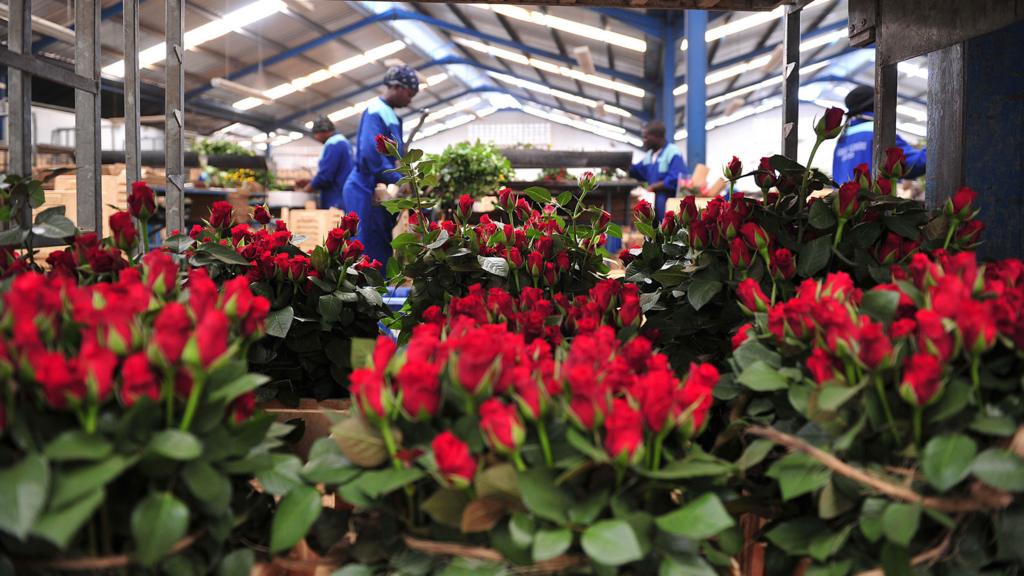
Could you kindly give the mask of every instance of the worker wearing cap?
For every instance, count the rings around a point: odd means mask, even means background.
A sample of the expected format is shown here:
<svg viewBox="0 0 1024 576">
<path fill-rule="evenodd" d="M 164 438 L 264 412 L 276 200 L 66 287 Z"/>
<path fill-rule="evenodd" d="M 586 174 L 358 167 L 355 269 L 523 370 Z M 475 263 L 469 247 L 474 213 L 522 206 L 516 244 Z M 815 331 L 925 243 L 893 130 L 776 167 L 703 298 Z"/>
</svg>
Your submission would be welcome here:
<svg viewBox="0 0 1024 576">
<path fill-rule="evenodd" d="M 336 132 L 334 124 L 327 116 L 321 116 L 314 121 L 312 128 L 313 137 L 324 146 L 320 156 L 317 173 L 310 183 L 305 186 L 304 191 L 310 193 L 316 190 L 320 191 L 319 204 L 321 208 L 339 208 L 344 209 L 343 194 L 343 188 L 353 167 L 351 147 L 344 135 Z"/>
<path fill-rule="evenodd" d="M 673 143 L 667 142 L 665 125 L 659 121 L 651 121 L 642 130 L 643 147 L 647 152 L 640 162 L 632 165 L 629 172 L 630 176 L 647 183 L 647 191 L 655 193 L 655 217 L 660 221 L 664 215 L 668 198 L 675 196 L 679 177 L 688 173 L 688 169 L 679 148 Z"/>
<path fill-rule="evenodd" d="M 388 171 L 395 167 L 395 159 L 377 150 L 375 142 L 376 135 L 381 134 L 395 142 L 398 153 L 404 153 L 402 122 L 394 110 L 407 106 L 419 90 L 419 78 L 413 69 L 405 65 L 390 67 L 384 76 L 385 92 L 383 96 L 371 100 L 361 116 L 356 143 L 357 148 L 355 166 L 344 186 L 344 202 L 347 210 L 358 213 L 360 221 L 357 237 L 365 246 L 365 252 L 369 257 L 380 261 L 385 267 L 392 254 L 391 244 L 392 231 L 397 219 L 375 200 L 375 190 L 378 185 L 397 184 L 400 174 Z"/>
<path fill-rule="evenodd" d="M 832 178 L 840 184 L 853 180 L 855 168 L 861 164 L 872 165 L 873 151 L 874 113 L 874 89 L 866 86 L 858 86 L 847 94 L 845 101 L 850 121 L 837 142 L 834 153 Z M 904 150 L 907 168 L 904 178 L 915 178 L 924 174 L 926 165 L 926 150 L 914 148 L 897 134 L 896 145 Z"/>
</svg>

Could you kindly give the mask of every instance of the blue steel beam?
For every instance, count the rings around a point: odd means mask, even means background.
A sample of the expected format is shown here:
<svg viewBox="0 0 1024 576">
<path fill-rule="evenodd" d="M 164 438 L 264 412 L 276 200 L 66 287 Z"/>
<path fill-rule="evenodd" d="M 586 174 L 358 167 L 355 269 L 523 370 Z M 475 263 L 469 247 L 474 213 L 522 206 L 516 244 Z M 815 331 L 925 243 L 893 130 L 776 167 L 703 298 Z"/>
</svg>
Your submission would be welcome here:
<svg viewBox="0 0 1024 576">
<path fill-rule="evenodd" d="M 391 9 L 384 12 L 370 16 L 337 30 L 294 47 L 233 72 L 225 76 L 228 80 L 234 80 L 293 57 L 369 25 L 392 20 L 413 20 L 468 36 L 517 49 L 534 55 L 554 60 L 566 65 L 573 66 L 578 64 L 575 59 L 563 56 L 557 53 L 537 48 L 421 14 L 399 9 Z M 596 66 L 597 72 L 631 83 L 646 89 L 652 89 L 651 84 L 642 78 L 631 74 L 620 72 L 604 66 Z M 190 90 L 186 95 L 186 99 L 200 95 L 213 88 L 210 84 Z"/>
<path fill-rule="evenodd" d="M 706 162 L 706 130 L 707 114 L 706 99 L 707 87 L 704 79 L 707 74 L 707 44 L 705 37 L 708 20 L 708 12 L 699 10 L 686 11 L 686 35 L 688 42 L 686 71 L 688 77 L 699 79 L 689 85 L 686 96 L 686 109 L 687 149 L 686 160 L 690 166 Z M 674 102 L 674 84 L 666 93 Z M 677 50 L 676 45 L 666 47 L 673 51 Z M 674 118 L 674 108 L 673 115 L 668 118 L 670 123 Z"/>
<path fill-rule="evenodd" d="M 675 134 L 675 99 L 672 93 L 675 87 L 673 82 L 677 66 L 678 56 L 676 48 L 680 40 L 683 23 L 675 21 L 674 15 L 669 14 L 661 31 L 662 70 L 660 85 L 656 95 L 658 116 L 665 125 L 667 134 Z"/>
<path fill-rule="evenodd" d="M 590 11 L 600 14 L 641 31 L 650 36 L 655 37 L 660 37 L 665 26 L 664 19 L 621 8 L 609 7 L 589 7 Z"/>
<path fill-rule="evenodd" d="M 105 21 L 123 12 L 123 2 L 120 1 L 115 4 L 101 10 L 101 20 Z M 35 53 L 44 49 L 57 42 L 56 38 L 44 37 L 32 44 L 32 52 Z M 75 27 L 73 23 L 68 28 L 73 31 Z M 140 0 L 140 5 L 144 0 Z"/>
<path fill-rule="evenodd" d="M 282 118 L 281 122 L 290 123 L 304 116 L 314 115 L 320 110 L 345 103 L 361 95 L 383 86 L 383 82 L 379 82 L 345 93 L 320 103 L 315 106 L 298 111 Z M 502 74 L 508 76 L 513 76 L 506 71 L 488 66 L 470 59 L 455 57 L 448 57 L 429 61 L 415 67 L 418 71 L 436 66 L 453 65 L 465 65 Z M 624 108 L 642 121 L 650 120 L 650 116 L 646 113 L 639 110 Z"/>
</svg>

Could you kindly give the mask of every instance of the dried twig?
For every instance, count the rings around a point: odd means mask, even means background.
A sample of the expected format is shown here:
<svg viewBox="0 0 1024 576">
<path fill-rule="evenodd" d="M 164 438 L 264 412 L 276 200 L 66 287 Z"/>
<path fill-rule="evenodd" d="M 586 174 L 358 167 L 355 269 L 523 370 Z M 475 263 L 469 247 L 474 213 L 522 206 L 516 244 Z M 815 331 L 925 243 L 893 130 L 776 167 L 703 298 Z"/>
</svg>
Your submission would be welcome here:
<svg viewBox="0 0 1024 576">
<path fill-rule="evenodd" d="M 793 450 L 797 450 L 805 453 L 835 472 L 854 481 L 871 488 L 891 498 L 919 504 L 930 509 L 951 513 L 974 512 L 996 509 L 993 503 L 971 498 L 947 498 L 924 496 L 909 488 L 893 484 L 846 463 L 835 456 L 813 446 L 797 437 L 783 433 L 772 428 L 759 426 L 752 426 L 747 429 L 748 433 L 765 438 Z"/>
<path fill-rule="evenodd" d="M 930 564 L 940 559 L 946 552 L 950 546 L 953 532 L 949 531 L 938 545 L 915 556 L 911 560 L 911 566 L 918 566 L 926 563 Z M 885 576 L 884 568 L 875 568 L 875 569 L 860 572 L 854 576 Z"/>
<path fill-rule="evenodd" d="M 442 542 L 416 538 L 405 534 L 404 541 L 409 548 L 429 554 L 452 556 L 494 562 L 506 562 L 504 556 L 499 552 L 493 549 L 447 542 Z M 512 574 L 526 575 L 537 575 L 558 573 L 585 564 L 586 560 L 580 556 L 570 555 L 564 555 L 531 565 L 514 567 L 510 570 Z"/>
<path fill-rule="evenodd" d="M 92 572 L 125 568 L 135 564 L 135 559 L 126 553 L 117 555 L 71 558 L 61 558 L 46 560 L 19 562 L 17 565 L 28 568 L 74 572 Z M 172 556 L 188 548 L 205 534 L 205 529 L 181 538 L 166 554 L 166 558 Z"/>
</svg>

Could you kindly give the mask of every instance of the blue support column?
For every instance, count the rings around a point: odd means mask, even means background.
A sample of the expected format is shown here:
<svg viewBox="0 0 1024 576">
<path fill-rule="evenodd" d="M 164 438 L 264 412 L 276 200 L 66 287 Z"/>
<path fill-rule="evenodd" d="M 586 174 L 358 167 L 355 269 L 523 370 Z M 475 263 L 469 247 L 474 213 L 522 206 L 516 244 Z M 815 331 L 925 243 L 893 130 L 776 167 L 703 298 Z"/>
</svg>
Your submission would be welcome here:
<svg viewBox="0 0 1024 576">
<path fill-rule="evenodd" d="M 676 22 L 674 13 L 669 12 L 662 29 L 662 69 L 661 80 L 657 95 L 657 116 L 664 124 L 666 128 L 666 136 L 669 142 L 673 141 L 676 130 L 675 121 L 676 116 L 674 91 L 680 39 L 679 34 L 680 25 Z"/>
<path fill-rule="evenodd" d="M 686 72 L 687 86 L 686 109 L 687 147 L 686 161 L 690 167 L 706 161 L 706 124 L 707 116 L 706 101 L 707 47 L 705 40 L 708 20 L 707 11 L 689 10 L 686 14 L 686 35 L 688 42 Z M 678 50 L 678 46 L 672 47 Z"/>
</svg>

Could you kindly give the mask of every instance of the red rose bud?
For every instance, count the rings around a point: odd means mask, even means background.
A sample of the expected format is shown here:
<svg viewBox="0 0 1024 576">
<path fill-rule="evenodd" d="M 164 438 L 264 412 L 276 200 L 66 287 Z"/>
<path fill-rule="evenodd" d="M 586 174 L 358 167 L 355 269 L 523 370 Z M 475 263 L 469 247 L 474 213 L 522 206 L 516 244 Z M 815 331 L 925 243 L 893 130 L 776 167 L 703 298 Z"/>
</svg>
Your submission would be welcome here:
<svg viewBox="0 0 1024 576">
<path fill-rule="evenodd" d="M 133 217 L 142 220 L 152 217 L 156 212 L 156 205 L 154 191 L 144 182 L 138 181 L 133 183 L 128 199 L 129 214 Z"/>
<path fill-rule="evenodd" d="M 886 157 L 883 165 L 882 174 L 888 178 L 893 179 L 901 179 L 906 171 L 906 165 L 904 151 L 899 147 L 890 147 L 885 150 Z"/>
<path fill-rule="evenodd" d="M 391 151 L 396 149 L 396 145 L 395 141 L 381 134 L 377 134 L 375 137 L 375 147 L 377 152 L 381 154 L 391 154 Z"/>
<path fill-rule="evenodd" d="M 234 400 L 229 408 L 232 418 L 235 423 L 239 423 L 243 422 L 251 417 L 255 410 L 255 401 L 256 399 L 254 391 L 248 391 Z"/>
<path fill-rule="evenodd" d="M 731 265 L 737 269 L 745 270 L 751 265 L 752 259 L 752 253 L 747 247 L 742 238 L 736 237 L 730 242 L 730 246 L 729 256 Z"/>
<path fill-rule="evenodd" d="M 871 183 L 871 176 L 868 164 L 863 163 L 856 166 L 853 171 L 853 177 L 852 181 L 858 184 L 864 190 L 868 189 Z"/>
<path fill-rule="evenodd" d="M 859 338 L 860 351 L 859 356 L 861 361 L 868 369 L 873 371 L 888 367 L 892 356 L 893 348 L 892 344 L 886 333 L 885 328 L 882 324 L 873 322 L 865 319 L 861 328 Z"/>
<path fill-rule="evenodd" d="M 527 257 L 527 264 L 530 274 L 535 278 L 540 276 L 544 268 L 544 257 L 542 253 L 538 251 L 532 251 Z"/>
<path fill-rule="evenodd" d="M 243 336 L 248 337 L 262 337 L 265 333 L 265 322 L 270 310 L 270 301 L 264 297 L 260 296 L 255 296 L 252 301 L 248 314 L 243 318 L 241 327 Z"/>
<path fill-rule="evenodd" d="M 349 379 L 349 391 L 354 403 L 362 414 L 371 421 L 378 422 L 390 411 L 391 400 L 385 382 L 383 372 L 367 368 L 358 368 L 351 373 Z"/>
<path fill-rule="evenodd" d="M 961 333 L 964 348 L 972 357 L 976 358 L 991 349 L 995 344 L 998 333 L 995 311 L 991 301 L 980 302 L 973 299 L 967 299 L 961 302 L 956 313 L 956 321 Z"/>
<path fill-rule="evenodd" d="M 606 451 L 611 458 L 622 463 L 636 463 L 643 455 L 644 429 L 643 417 L 640 411 L 633 407 L 626 399 L 617 398 L 613 400 L 612 407 L 605 420 L 606 435 L 604 445 Z"/>
<path fill-rule="evenodd" d="M 760 252 L 766 251 L 770 242 L 766 231 L 759 225 L 753 222 L 746 222 L 741 227 L 740 232 L 749 247 L 753 250 Z"/>
<path fill-rule="evenodd" d="M 833 380 L 841 378 L 836 368 L 834 361 L 827 351 L 821 348 L 814 348 L 811 354 L 806 361 L 806 365 L 813 378 L 819 386 Z"/>
<path fill-rule="evenodd" d="M 305 281 L 311 264 L 309 258 L 305 256 L 293 256 L 288 263 L 288 278 L 294 282 L 300 282 Z"/>
<path fill-rule="evenodd" d="M 737 295 L 741 306 L 745 312 L 751 315 L 756 312 L 766 312 L 771 305 L 769 298 L 765 295 L 757 281 L 751 278 L 747 278 L 741 282 L 737 288 Z"/>
<path fill-rule="evenodd" d="M 703 221 L 697 220 L 692 223 L 689 232 L 689 240 L 691 247 L 695 250 L 703 250 L 710 247 L 710 235 L 708 227 Z"/>
<path fill-rule="evenodd" d="M 699 219 L 699 211 L 696 206 L 696 196 L 684 196 L 680 203 L 680 212 L 679 217 L 681 222 L 684 227 L 688 226 Z"/>
<path fill-rule="evenodd" d="M 270 213 L 268 209 L 265 205 L 260 205 L 255 207 L 253 214 L 253 219 L 261 225 L 268 225 L 272 218 Z"/>
<path fill-rule="evenodd" d="M 874 189 L 875 193 L 881 196 L 894 196 L 894 192 L 892 188 L 892 181 L 883 177 L 878 177 L 875 182 Z"/>
<path fill-rule="evenodd" d="M 532 212 L 530 205 L 524 198 L 517 198 L 515 206 L 515 217 L 521 220 L 525 220 L 529 218 Z"/>
<path fill-rule="evenodd" d="M 131 215 L 127 212 L 119 211 L 111 215 L 109 219 L 109 224 L 111 229 L 114 242 L 117 247 L 126 252 L 132 252 L 138 241 L 138 232 L 132 220 Z"/>
<path fill-rule="evenodd" d="M 170 254 L 159 250 L 154 250 L 143 256 L 143 277 L 146 285 L 158 296 L 162 296 L 173 293 L 177 286 L 179 267 Z"/>
<path fill-rule="evenodd" d="M 633 214 L 635 219 L 641 222 L 648 223 L 654 220 L 655 214 L 653 206 L 645 200 L 641 199 L 637 203 L 633 208 Z"/>
<path fill-rule="evenodd" d="M 468 221 L 472 213 L 473 206 L 474 202 L 472 197 L 467 194 L 462 194 L 458 200 L 458 206 L 459 214 L 463 222 Z"/>
<path fill-rule="evenodd" d="M 204 230 L 201 225 L 196 224 L 191 227 L 189 232 L 189 236 L 194 240 L 199 240 Z"/>
<path fill-rule="evenodd" d="M 752 336 L 753 325 L 748 323 L 740 327 L 736 333 L 732 336 L 731 340 L 732 350 L 736 350 Z"/>
<path fill-rule="evenodd" d="M 952 197 L 947 200 L 945 207 L 945 215 L 951 219 L 958 221 L 971 220 L 976 213 L 973 205 L 977 194 L 974 190 L 968 187 L 961 187 Z"/>
<path fill-rule="evenodd" d="M 859 208 L 859 199 L 860 189 L 859 185 L 853 182 L 847 182 L 841 186 L 837 194 L 834 196 L 832 206 L 836 217 L 841 220 L 848 220 L 854 216 Z"/>
<path fill-rule="evenodd" d="M 602 210 L 598 219 L 597 230 L 604 230 L 609 224 L 611 220 L 611 215 L 606 211 Z"/>
<path fill-rule="evenodd" d="M 341 256 L 342 261 L 347 263 L 356 260 L 363 255 L 365 248 L 362 242 L 357 239 L 351 239 L 344 247 Z"/>
<path fill-rule="evenodd" d="M 147 356 L 143 353 L 136 353 L 125 359 L 121 369 L 121 375 L 122 383 L 120 391 L 121 402 L 127 407 L 131 407 L 137 401 L 144 397 L 148 398 L 155 402 L 159 402 L 161 394 L 160 380 L 151 367 Z"/>
<path fill-rule="evenodd" d="M 815 127 L 815 132 L 819 140 L 826 140 L 838 137 L 842 129 L 844 113 L 842 109 L 835 107 L 828 108 L 823 116 L 817 123 Z"/>
<path fill-rule="evenodd" d="M 676 215 L 674 211 L 666 211 L 661 224 L 661 229 L 667 236 L 671 236 L 675 233 L 677 226 Z"/>
<path fill-rule="evenodd" d="M 620 325 L 623 327 L 640 325 L 641 309 L 639 297 L 637 294 L 631 292 L 622 294 L 622 305 L 619 311 L 619 315 Z"/>
<path fill-rule="evenodd" d="M 514 246 L 508 249 L 506 258 L 513 267 L 518 269 L 523 266 L 524 260 L 520 251 L 518 248 Z"/>
<path fill-rule="evenodd" d="M 727 180 L 734 181 L 739 178 L 742 173 L 742 162 L 735 156 L 733 156 L 729 163 L 724 167 L 723 172 Z"/>
<path fill-rule="evenodd" d="M 718 370 L 711 364 L 703 363 L 699 364 L 691 363 L 683 388 L 676 390 L 675 397 L 677 406 L 680 411 L 676 416 L 677 421 L 687 435 L 691 435 L 701 429 L 711 406 L 713 402 L 713 390 L 720 377 Z"/>
<path fill-rule="evenodd" d="M 969 249 L 974 247 L 980 243 L 981 239 L 981 234 L 985 227 L 984 223 L 981 220 L 975 219 L 964 223 L 958 228 L 955 238 L 957 246 L 963 249 Z"/>
<path fill-rule="evenodd" d="M 217 201 L 212 205 L 209 223 L 211 227 L 220 230 L 225 230 L 231 227 L 233 220 L 233 208 L 227 201 Z"/>
<path fill-rule="evenodd" d="M 903 366 L 903 377 L 900 387 L 901 396 L 909 403 L 918 406 L 926 406 L 936 399 L 942 388 L 942 368 L 939 358 L 924 352 L 919 352 L 906 359 Z"/>
<path fill-rule="evenodd" d="M 915 317 L 917 324 L 916 341 L 918 350 L 926 351 L 937 356 L 944 361 L 952 357 L 956 343 L 953 334 L 947 332 L 942 316 L 931 310 L 921 309 L 916 312 Z"/>
<path fill-rule="evenodd" d="M 492 449 L 501 454 L 516 453 L 525 440 L 525 428 L 523 422 L 518 413 L 515 405 L 508 405 L 496 398 L 489 398 L 480 405 L 479 412 L 481 431 L 486 442 Z"/>
<path fill-rule="evenodd" d="M 556 283 L 557 273 L 554 263 L 550 262 L 545 262 L 543 274 L 545 282 L 550 286 L 552 286 Z"/>
<path fill-rule="evenodd" d="M 472 455 L 467 444 L 450 431 L 445 430 L 433 438 L 431 446 L 441 477 L 453 486 L 459 488 L 467 488 L 471 485 L 477 469 L 477 464 Z"/>
<path fill-rule="evenodd" d="M 499 190 L 498 193 L 499 203 L 506 211 L 511 212 L 514 210 L 517 198 L 516 194 L 510 188 L 506 187 Z"/>
<path fill-rule="evenodd" d="M 772 255 L 770 262 L 770 271 L 773 277 L 779 280 L 788 280 L 794 278 L 796 271 L 796 265 L 794 257 L 791 251 L 785 248 L 778 248 Z"/>
<path fill-rule="evenodd" d="M 407 359 L 395 378 L 396 389 L 399 393 L 403 409 L 410 419 L 417 421 L 428 419 L 436 414 L 440 405 L 441 395 L 439 376 L 439 367 L 430 362 L 420 359 Z"/>
<path fill-rule="evenodd" d="M 777 175 L 771 164 L 769 157 L 762 157 L 759 162 L 759 166 L 754 175 L 755 182 L 765 195 L 769 189 L 776 185 L 777 181 Z"/>
<path fill-rule="evenodd" d="M 345 241 L 349 236 L 346 229 L 338 227 L 330 230 L 326 240 L 326 248 L 329 253 L 334 256 L 338 255 L 345 243 Z"/>
<path fill-rule="evenodd" d="M 192 322 L 184 305 L 177 302 L 170 302 L 162 307 L 154 322 L 153 338 L 151 342 L 155 344 L 155 350 L 160 354 L 154 354 L 156 362 L 169 366 L 174 366 L 179 362 L 184 348 L 191 334 Z"/>
</svg>

